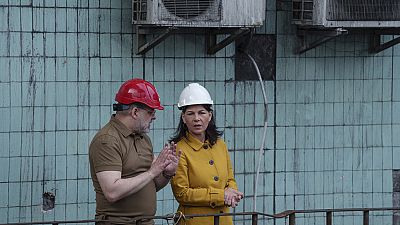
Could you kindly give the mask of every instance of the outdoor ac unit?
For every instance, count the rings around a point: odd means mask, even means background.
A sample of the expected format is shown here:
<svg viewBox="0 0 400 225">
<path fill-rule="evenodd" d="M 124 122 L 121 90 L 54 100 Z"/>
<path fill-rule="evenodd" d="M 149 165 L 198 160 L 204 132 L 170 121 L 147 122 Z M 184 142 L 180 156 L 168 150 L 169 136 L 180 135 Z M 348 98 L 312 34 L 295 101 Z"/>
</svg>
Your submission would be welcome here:
<svg viewBox="0 0 400 225">
<path fill-rule="evenodd" d="M 139 25 L 166 26 L 187 27 L 246 27 L 261 26 L 265 18 L 265 0 L 133 0 L 133 23 Z"/>
<path fill-rule="evenodd" d="M 314 26 L 330 28 L 337 27 L 357 28 L 366 27 L 383 27 L 387 28 L 392 27 L 400 27 L 400 0 L 293 0 L 293 20 L 294 24 L 305 26 Z"/>
</svg>

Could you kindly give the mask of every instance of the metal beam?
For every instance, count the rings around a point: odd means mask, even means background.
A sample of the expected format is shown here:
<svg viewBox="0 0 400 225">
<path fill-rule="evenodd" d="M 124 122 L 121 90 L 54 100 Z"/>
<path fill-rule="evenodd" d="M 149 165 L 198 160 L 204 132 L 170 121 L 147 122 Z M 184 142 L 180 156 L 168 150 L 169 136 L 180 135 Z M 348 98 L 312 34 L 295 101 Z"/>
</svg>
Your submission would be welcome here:
<svg viewBox="0 0 400 225">
<path fill-rule="evenodd" d="M 332 225 L 332 220 L 333 212 L 332 211 L 328 211 L 327 213 L 326 211 L 326 225 Z"/>
<path fill-rule="evenodd" d="M 341 28 L 338 28 L 334 29 L 325 30 L 317 29 L 298 29 L 295 33 L 299 36 L 314 35 L 327 36 L 332 37 L 336 37 L 345 33 L 347 34 L 348 32 L 348 30 Z"/>
<path fill-rule="evenodd" d="M 220 216 L 214 216 L 214 225 L 219 225 L 220 220 Z"/>
<path fill-rule="evenodd" d="M 208 35 L 206 42 L 207 54 L 212 55 L 214 54 L 231 43 L 237 39 L 250 32 L 250 29 L 248 28 L 240 28 L 236 30 L 232 33 L 232 34 L 223 40 L 218 43 L 216 41 L 216 36 L 217 34 L 210 32 Z"/>
<path fill-rule="evenodd" d="M 369 211 L 364 211 L 363 214 L 363 225 L 369 225 Z"/>
<path fill-rule="evenodd" d="M 348 30 L 341 28 L 337 28 L 333 30 L 299 30 L 297 31 L 297 35 L 301 37 L 302 41 L 302 45 L 295 50 L 296 55 L 297 54 L 301 54 L 318 46 L 330 40 L 342 35 L 347 34 L 348 34 Z M 323 36 L 313 42 L 309 43 L 307 41 L 307 36 L 311 36 L 309 35 L 314 35 Z"/>
<path fill-rule="evenodd" d="M 258 225 L 258 215 L 257 214 L 253 214 L 252 217 L 252 225 Z"/>
<path fill-rule="evenodd" d="M 306 43 L 305 39 L 303 39 L 303 43 L 296 51 L 297 54 L 301 54 L 307 51 L 317 47 L 322 44 L 330 40 L 336 38 L 332 36 L 327 36 L 329 37 L 323 37 L 311 43 Z"/>
<path fill-rule="evenodd" d="M 387 42 L 381 44 L 381 34 L 379 33 L 375 33 L 371 34 L 370 42 L 369 53 L 375 54 L 380 52 L 395 45 L 400 43 L 400 37 L 395 38 Z"/>
<path fill-rule="evenodd" d="M 160 34 L 152 40 L 151 41 L 146 43 L 146 34 L 142 34 L 140 30 L 140 26 L 138 26 L 136 31 L 137 39 L 137 54 L 143 55 L 144 54 L 156 46 L 163 41 L 168 37 L 175 31 L 179 28 L 173 27 L 169 27 L 167 28 Z"/>
<path fill-rule="evenodd" d="M 295 217 L 296 219 L 295 213 L 291 213 L 290 215 L 289 213 L 289 225 L 295 225 L 296 221 L 295 223 Z"/>
</svg>

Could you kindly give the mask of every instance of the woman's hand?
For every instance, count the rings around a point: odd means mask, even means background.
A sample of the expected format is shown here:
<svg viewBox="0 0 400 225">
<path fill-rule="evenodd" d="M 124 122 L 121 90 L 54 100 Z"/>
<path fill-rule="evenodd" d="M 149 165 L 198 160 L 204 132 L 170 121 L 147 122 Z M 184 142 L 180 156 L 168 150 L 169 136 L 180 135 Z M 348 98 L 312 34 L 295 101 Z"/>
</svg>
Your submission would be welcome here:
<svg viewBox="0 0 400 225">
<path fill-rule="evenodd" d="M 225 205 L 235 208 L 239 203 L 242 198 L 244 197 L 243 193 L 231 188 L 226 188 L 224 192 L 224 199 Z"/>
</svg>

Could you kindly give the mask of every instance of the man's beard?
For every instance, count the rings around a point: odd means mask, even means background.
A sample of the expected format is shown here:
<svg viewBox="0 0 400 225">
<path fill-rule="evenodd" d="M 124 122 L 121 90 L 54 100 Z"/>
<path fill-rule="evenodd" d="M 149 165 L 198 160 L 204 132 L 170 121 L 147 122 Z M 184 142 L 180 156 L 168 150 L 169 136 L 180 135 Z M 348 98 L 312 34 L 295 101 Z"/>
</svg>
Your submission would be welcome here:
<svg viewBox="0 0 400 225">
<path fill-rule="evenodd" d="M 138 133 L 142 134 L 147 133 L 149 133 L 150 129 L 150 127 L 151 123 L 149 122 L 150 123 L 141 122 L 140 124 Z"/>
</svg>

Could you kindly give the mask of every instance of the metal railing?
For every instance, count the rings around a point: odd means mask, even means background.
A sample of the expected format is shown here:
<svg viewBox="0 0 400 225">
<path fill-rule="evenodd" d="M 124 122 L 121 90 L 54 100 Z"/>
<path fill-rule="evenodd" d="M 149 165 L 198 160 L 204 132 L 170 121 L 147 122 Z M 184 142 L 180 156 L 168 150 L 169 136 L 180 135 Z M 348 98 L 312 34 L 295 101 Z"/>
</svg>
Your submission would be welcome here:
<svg viewBox="0 0 400 225">
<path fill-rule="evenodd" d="M 258 212 L 225 213 L 213 214 L 196 214 L 184 215 L 184 219 L 199 217 L 214 217 L 214 225 L 220 225 L 220 217 L 225 216 L 251 216 L 251 225 L 258 225 L 259 220 L 259 216 L 267 217 L 270 219 L 280 219 L 288 217 L 289 221 L 289 225 L 296 225 L 296 214 L 304 214 L 321 213 L 325 213 L 326 220 L 326 225 L 332 225 L 334 213 L 345 212 L 362 212 L 363 217 L 363 221 L 362 225 L 369 225 L 370 216 L 370 212 L 375 211 L 400 211 L 400 207 L 395 207 L 391 208 L 388 207 L 384 208 L 352 208 L 330 209 L 297 210 L 290 210 L 284 211 L 280 213 L 274 214 L 269 214 Z M 67 221 L 48 221 L 34 222 L 14 223 L 0 224 L 1 225 L 25 225 L 48 224 L 56 225 L 63 224 L 77 224 L 84 223 L 107 222 L 114 222 L 111 220 L 69 220 Z M 156 220 L 163 220 L 172 221 L 177 218 L 177 214 L 170 214 L 163 216 L 148 216 L 138 217 L 132 218 L 132 221 L 125 222 L 125 224 L 130 224 L 141 225 L 143 220 L 147 220 L 151 219 Z M 118 222 L 119 225 L 124 223 Z"/>
</svg>

